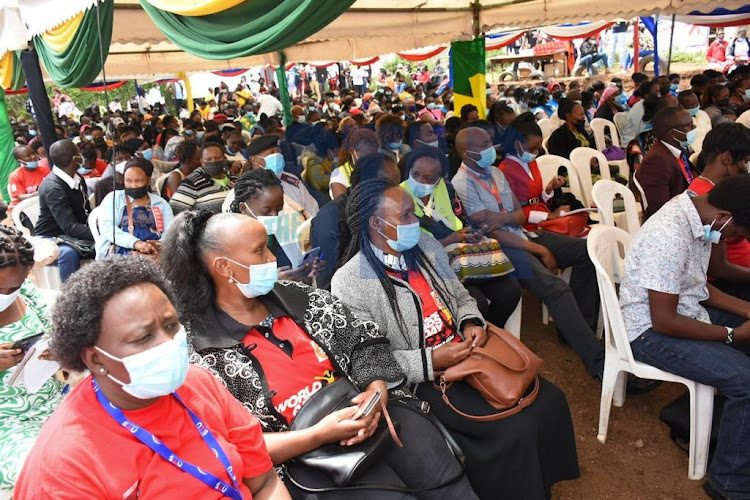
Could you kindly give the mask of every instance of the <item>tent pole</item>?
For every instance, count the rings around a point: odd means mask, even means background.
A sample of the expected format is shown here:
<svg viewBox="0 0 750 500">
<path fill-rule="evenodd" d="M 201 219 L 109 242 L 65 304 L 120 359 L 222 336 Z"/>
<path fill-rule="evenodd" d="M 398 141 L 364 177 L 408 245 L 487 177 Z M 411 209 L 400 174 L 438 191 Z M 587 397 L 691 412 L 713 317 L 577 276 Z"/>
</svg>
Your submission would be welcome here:
<svg viewBox="0 0 750 500">
<path fill-rule="evenodd" d="M 672 15 L 671 26 L 670 38 L 668 58 L 667 73 L 668 75 L 671 71 L 671 67 L 673 47 L 673 41 L 675 25 L 675 21 L 676 15 L 674 14 Z"/>
<path fill-rule="evenodd" d="M 654 76 L 656 77 L 660 76 L 659 54 L 658 41 L 658 32 L 659 18 L 659 14 L 655 14 L 654 31 L 653 37 L 654 47 Z"/>
<path fill-rule="evenodd" d="M 634 72 L 639 72 L 639 51 L 640 53 L 639 26 L 640 18 L 636 17 L 634 24 L 634 33 L 633 48 L 634 52 L 633 57 L 633 68 Z"/>
<path fill-rule="evenodd" d="M 192 89 L 190 81 L 186 74 L 183 72 L 178 74 L 178 78 L 184 81 L 185 85 L 185 93 L 187 100 L 188 110 L 191 114 L 194 109 L 194 103 L 192 93 Z"/>
<path fill-rule="evenodd" d="M 481 35 L 480 12 L 480 4 L 479 0 L 475 0 L 472 5 L 472 19 L 473 37 L 477 38 Z"/>
<path fill-rule="evenodd" d="M 27 81 L 28 93 L 34 108 L 36 123 L 46 151 L 49 152 L 51 145 L 58 140 L 55 131 L 55 124 L 50 105 L 50 100 L 47 94 L 42 75 L 38 57 L 32 41 L 28 49 L 21 51 L 21 60 L 23 71 Z"/>
</svg>

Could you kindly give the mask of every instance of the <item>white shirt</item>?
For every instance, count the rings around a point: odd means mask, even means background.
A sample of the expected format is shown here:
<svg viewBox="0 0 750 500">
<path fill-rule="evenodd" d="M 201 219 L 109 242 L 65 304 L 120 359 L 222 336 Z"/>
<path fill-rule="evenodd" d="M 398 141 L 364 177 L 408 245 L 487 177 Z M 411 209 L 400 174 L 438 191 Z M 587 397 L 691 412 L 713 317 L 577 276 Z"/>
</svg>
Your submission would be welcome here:
<svg viewBox="0 0 750 500">
<path fill-rule="evenodd" d="M 76 173 L 72 178 L 65 172 L 57 166 L 53 166 L 52 173 L 62 180 L 72 189 L 78 189 L 80 185 L 81 178 Z"/>
<path fill-rule="evenodd" d="M 632 342 L 652 326 L 648 294 L 650 290 L 679 296 L 676 313 L 710 324 L 709 314 L 699 303 L 709 297 L 706 278 L 712 245 L 705 240 L 703 224 L 691 199 L 694 194 L 688 191 L 672 199 L 646 221 L 634 238 L 625 261 L 625 273 L 620 289 L 620 304 L 628 338 Z"/>
<path fill-rule="evenodd" d="M 257 102 L 258 100 L 259 106 L 258 115 L 265 113 L 268 117 L 283 113 L 283 106 L 279 100 L 269 94 L 261 93 L 258 97 Z"/>
<path fill-rule="evenodd" d="M 675 158 L 679 159 L 682 153 L 682 150 L 671 145 L 664 141 L 660 141 L 673 155 Z"/>
</svg>

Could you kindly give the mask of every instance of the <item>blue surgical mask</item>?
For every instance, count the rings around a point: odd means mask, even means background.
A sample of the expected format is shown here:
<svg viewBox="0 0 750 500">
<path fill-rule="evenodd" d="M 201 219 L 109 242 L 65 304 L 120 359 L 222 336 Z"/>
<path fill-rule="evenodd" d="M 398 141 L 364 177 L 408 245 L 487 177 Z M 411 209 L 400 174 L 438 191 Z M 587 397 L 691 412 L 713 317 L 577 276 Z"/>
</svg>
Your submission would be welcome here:
<svg viewBox="0 0 750 500">
<path fill-rule="evenodd" d="M 149 149 L 148 149 L 141 151 L 141 154 L 144 159 L 151 161 L 153 157 L 153 150 Z"/>
<path fill-rule="evenodd" d="M 730 217 L 719 230 L 713 230 L 713 224 L 716 222 L 714 218 L 711 224 L 703 226 L 704 232 L 704 239 L 708 242 L 715 245 L 719 243 L 721 238 L 723 229 L 733 219 Z"/>
<path fill-rule="evenodd" d="M 193 135 L 193 131 L 192 129 L 188 129 L 184 131 L 184 135 L 188 136 L 192 136 Z"/>
<path fill-rule="evenodd" d="M 382 236 L 386 237 L 387 244 L 396 252 L 401 252 L 412 249 L 418 244 L 421 232 L 419 222 L 404 225 L 400 223 L 397 227 L 379 217 L 378 218 L 383 222 L 397 229 L 397 240 L 392 240 L 387 238 L 384 233 L 379 232 Z"/>
<path fill-rule="evenodd" d="M 746 101 L 750 101 L 750 89 L 746 89 L 744 92 L 744 100 Z"/>
<path fill-rule="evenodd" d="M 196 136 L 199 140 L 201 140 L 203 139 L 205 135 L 205 131 L 200 130 L 202 131 L 197 131 Z"/>
<path fill-rule="evenodd" d="M 679 84 L 673 84 L 675 83 L 671 84 L 670 85 L 670 90 L 676 92 L 679 88 Z"/>
<path fill-rule="evenodd" d="M 254 218 L 263 224 L 265 228 L 268 235 L 273 235 L 276 233 L 278 226 L 278 222 L 279 216 L 257 216 L 252 210 L 246 202 L 243 202 L 244 207 L 250 214 Z"/>
<path fill-rule="evenodd" d="M 431 110 L 435 109 L 436 106 L 434 102 L 431 102 L 426 105 L 427 109 Z"/>
<path fill-rule="evenodd" d="M 424 198 L 430 195 L 434 192 L 435 184 L 426 184 L 417 182 L 410 174 L 407 180 L 407 184 L 410 192 L 418 198 Z"/>
<path fill-rule="evenodd" d="M 681 141 L 675 137 L 677 141 L 682 149 L 686 149 L 693 144 L 696 138 L 697 134 L 697 129 L 695 128 L 690 131 L 686 133 L 676 129 L 672 129 L 685 135 L 685 140 Z"/>
<path fill-rule="evenodd" d="M 23 166 L 28 169 L 35 169 L 38 167 L 39 161 L 31 161 L 23 163 Z"/>
<path fill-rule="evenodd" d="M 519 159 L 524 162 L 529 163 L 534 162 L 538 155 L 537 154 L 533 154 L 527 151 L 525 151 L 520 155 Z"/>
<path fill-rule="evenodd" d="M 494 145 L 490 147 L 480 152 L 468 151 L 467 152 L 480 155 L 479 159 L 475 161 L 479 167 L 488 172 L 489 172 L 492 166 L 496 159 L 497 155 Z"/>
<path fill-rule="evenodd" d="M 415 141 L 418 142 L 426 146 L 437 147 L 438 147 L 438 140 L 433 141 L 429 142 L 422 141 L 418 139 Z"/>
<path fill-rule="evenodd" d="M 181 328 L 172 339 L 144 351 L 122 358 L 117 358 L 97 346 L 94 346 L 100 353 L 123 364 L 131 382 L 126 384 L 108 373 L 108 377 L 122 387 L 125 392 L 139 399 L 149 399 L 169 395 L 179 388 L 185 380 L 189 366 L 188 347 L 185 329 Z"/>
<path fill-rule="evenodd" d="M 83 167 L 79 167 L 76 172 L 80 175 L 86 175 L 92 172 L 94 170 L 92 169 L 87 169 Z"/>
<path fill-rule="evenodd" d="M 392 150 L 400 150 L 402 145 L 402 141 L 398 141 L 400 142 L 390 142 L 389 145 L 389 149 Z"/>
<path fill-rule="evenodd" d="M 689 114 L 694 117 L 698 115 L 698 113 L 700 110 L 701 109 L 700 106 L 699 106 L 692 108 L 688 109 Z"/>
<path fill-rule="evenodd" d="M 276 175 L 280 175 L 283 171 L 285 166 L 283 155 L 280 153 L 273 153 L 265 157 L 265 168 L 273 171 Z"/>
<path fill-rule="evenodd" d="M 241 283 L 233 277 L 231 278 L 243 295 L 247 298 L 253 298 L 266 295 L 272 290 L 277 282 L 278 276 L 277 261 L 268 262 L 268 263 L 246 266 L 228 258 L 224 257 L 228 261 L 249 270 L 250 283 Z"/>
<path fill-rule="evenodd" d="M 33 130 L 29 130 L 29 134 L 33 137 L 37 135 L 37 131 L 32 129 Z"/>
</svg>

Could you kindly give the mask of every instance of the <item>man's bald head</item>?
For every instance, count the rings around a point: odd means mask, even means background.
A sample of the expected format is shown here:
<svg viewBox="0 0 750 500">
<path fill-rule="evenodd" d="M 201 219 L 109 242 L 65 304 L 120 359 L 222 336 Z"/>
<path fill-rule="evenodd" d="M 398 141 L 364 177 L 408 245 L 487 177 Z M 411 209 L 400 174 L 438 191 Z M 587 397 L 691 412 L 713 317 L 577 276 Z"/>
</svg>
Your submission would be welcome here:
<svg viewBox="0 0 750 500">
<path fill-rule="evenodd" d="M 49 157 L 54 165 L 64 170 L 71 169 L 74 164 L 74 157 L 81 155 L 76 145 L 70 139 L 61 139 L 52 144 L 49 153 Z M 76 169 L 82 163 L 75 164 Z"/>
<path fill-rule="evenodd" d="M 458 132 L 455 143 L 457 151 L 462 161 L 468 166 L 473 167 L 477 167 L 476 161 L 481 158 L 481 152 L 486 149 L 493 146 L 492 141 L 488 133 L 480 127 L 466 127 Z"/>
<path fill-rule="evenodd" d="M 13 155 L 15 159 L 22 162 L 33 161 L 28 159 L 36 154 L 31 147 L 25 145 L 21 145 L 13 148 Z"/>
</svg>

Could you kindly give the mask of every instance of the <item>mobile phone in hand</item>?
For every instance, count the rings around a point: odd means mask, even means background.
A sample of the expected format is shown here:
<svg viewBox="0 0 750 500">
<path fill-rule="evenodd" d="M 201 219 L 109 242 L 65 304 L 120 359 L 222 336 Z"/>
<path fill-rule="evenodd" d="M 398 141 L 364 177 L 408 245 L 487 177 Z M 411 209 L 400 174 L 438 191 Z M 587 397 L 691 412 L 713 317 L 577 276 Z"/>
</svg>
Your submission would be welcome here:
<svg viewBox="0 0 750 500">
<path fill-rule="evenodd" d="M 43 337 L 44 333 L 39 333 L 17 341 L 12 345 L 11 349 L 20 349 L 26 352 Z"/>
<path fill-rule="evenodd" d="M 377 391 L 364 401 L 360 403 L 357 410 L 351 419 L 355 421 L 360 419 L 369 416 L 377 404 L 380 400 L 382 395 L 379 389 Z"/>
</svg>

